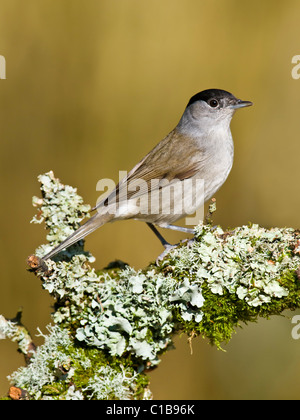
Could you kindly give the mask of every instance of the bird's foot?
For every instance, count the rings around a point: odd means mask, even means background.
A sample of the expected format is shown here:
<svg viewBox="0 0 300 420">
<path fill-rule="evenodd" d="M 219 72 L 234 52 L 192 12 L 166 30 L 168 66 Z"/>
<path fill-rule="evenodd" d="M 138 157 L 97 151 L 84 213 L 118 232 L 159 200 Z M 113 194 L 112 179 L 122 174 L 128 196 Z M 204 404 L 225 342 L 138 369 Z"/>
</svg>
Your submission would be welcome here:
<svg viewBox="0 0 300 420">
<path fill-rule="evenodd" d="M 164 259 L 166 255 L 168 255 L 171 250 L 176 248 L 179 244 L 171 245 L 172 244 L 167 244 L 163 247 L 165 247 L 165 249 L 156 259 L 156 265 L 160 265 L 158 264 Z"/>
<path fill-rule="evenodd" d="M 180 242 L 185 243 L 186 243 L 187 248 L 191 248 L 193 245 L 195 241 L 195 238 L 191 238 L 193 239 L 185 239 Z"/>
<path fill-rule="evenodd" d="M 169 244 L 165 244 L 164 246 L 165 250 L 156 258 L 156 265 L 159 265 L 159 261 L 160 263 L 172 250 L 173 249 L 177 248 L 180 244 L 185 243 L 186 243 L 187 248 L 191 248 L 193 245 L 195 241 L 195 238 L 191 238 L 193 239 L 185 239 L 180 242 L 180 243 L 173 245 Z"/>
</svg>

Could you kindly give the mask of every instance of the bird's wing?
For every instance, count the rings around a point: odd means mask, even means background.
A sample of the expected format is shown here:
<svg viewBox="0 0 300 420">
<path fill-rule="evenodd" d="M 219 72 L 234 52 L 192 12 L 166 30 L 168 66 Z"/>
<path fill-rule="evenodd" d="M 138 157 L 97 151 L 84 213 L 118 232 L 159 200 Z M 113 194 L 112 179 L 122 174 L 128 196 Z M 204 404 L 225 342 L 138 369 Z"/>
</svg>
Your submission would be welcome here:
<svg viewBox="0 0 300 420">
<path fill-rule="evenodd" d="M 173 130 L 132 169 L 124 179 L 122 179 L 108 197 L 98 204 L 95 208 L 99 208 L 113 198 L 118 202 L 130 199 L 134 195 L 135 199 L 147 193 L 151 190 L 162 188 L 167 183 L 171 183 L 190 178 L 194 176 L 201 171 L 202 162 L 201 158 L 203 155 L 199 149 L 199 144 L 189 142 L 188 146 L 184 148 L 185 137 L 174 130 Z"/>
</svg>

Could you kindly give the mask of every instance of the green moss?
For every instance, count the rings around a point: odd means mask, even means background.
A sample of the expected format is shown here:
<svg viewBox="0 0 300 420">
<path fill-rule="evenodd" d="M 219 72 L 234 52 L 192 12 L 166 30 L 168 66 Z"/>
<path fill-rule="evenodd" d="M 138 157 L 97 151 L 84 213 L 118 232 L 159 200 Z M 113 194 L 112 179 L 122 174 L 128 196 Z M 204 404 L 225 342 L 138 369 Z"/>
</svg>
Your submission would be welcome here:
<svg viewBox="0 0 300 420">
<path fill-rule="evenodd" d="M 53 397 L 53 398 L 61 396 L 65 394 L 66 394 L 69 385 L 62 381 L 57 381 L 50 385 L 46 385 L 42 387 L 41 391 L 43 396 Z"/>
<path fill-rule="evenodd" d="M 126 357 L 114 357 L 96 348 L 87 346 L 80 346 L 78 343 L 73 346 L 70 346 L 66 349 L 59 349 L 65 351 L 66 356 L 69 358 L 70 362 L 69 368 L 74 369 L 74 373 L 72 376 L 72 383 L 76 389 L 84 390 L 88 387 L 90 379 L 100 368 L 108 366 L 117 373 L 121 373 L 124 368 L 133 375 L 136 373 L 137 365 L 136 360 L 132 359 L 130 354 Z M 137 377 L 134 389 L 131 391 L 136 399 L 142 398 L 146 387 L 148 386 L 149 380 L 146 374 L 141 372 Z M 61 384 L 57 383 L 57 385 L 51 385 L 50 389 L 54 392 L 61 394 L 68 390 L 64 384 L 64 390 Z M 92 397 L 90 391 L 82 392 L 88 398 Z M 111 399 L 116 398 L 112 391 L 111 395 Z"/>
<path fill-rule="evenodd" d="M 278 315 L 287 309 L 293 310 L 300 307 L 300 283 L 296 275 L 294 270 L 286 272 L 278 281 L 281 285 L 289 290 L 289 294 L 285 297 L 281 298 L 273 298 L 271 303 L 264 303 L 255 307 L 251 306 L 245 301 L 238 298 L 236 294 L 225 291 L 222 296 L 212 293 L 207 284 L 202 284 L 202 289 L 205 300 L 202 310 L 204 314 L 201 322 L 197 323 L 193 321 L 187 322 L 183 320 L 181 315 L 177 309 L 174 314 L 180 323 L 183 331 L 189 335 L 201 335 L 209 340 L 210 343 L 217 345 L 220 349 L 222 343 L 230 340 L 236 329 L 242 323 L 255 322 L 260 317 L 268 318 L 272 315 Z"/>
</svg>

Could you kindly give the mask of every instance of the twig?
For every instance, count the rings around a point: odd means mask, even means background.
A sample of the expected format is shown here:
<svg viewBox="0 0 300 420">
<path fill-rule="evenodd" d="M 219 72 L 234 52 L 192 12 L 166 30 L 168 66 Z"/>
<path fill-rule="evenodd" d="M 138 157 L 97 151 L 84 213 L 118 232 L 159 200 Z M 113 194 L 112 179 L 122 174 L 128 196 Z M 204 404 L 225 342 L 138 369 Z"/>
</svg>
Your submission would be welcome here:
<svg viewBox="0 0 300 420">
<path fill-rule="evenodd" d="M 0 315 L 0 339 L 8 338 L 18 343 L 18 350 L 25 355 L 24 356 L 27 365 L 30 361 L 30 360 L 36 349 L 36 346 L 33 341 L 28 330 L 21 322 L 22 312 L 21 308 L 17 313 L 15 318 L 11 319 L 6 319 L 4 316 Z"/>
<path fill-rule="evenodd" d="M 213 213 L 217 210 L 216 203 L 216 199 L 214 198 L 212 198 L 210 203 L 209 206 L 207 213 L 205 217 L 205 224 L 210 225 L 212 225 L 212 217 Z"/>
</svg>

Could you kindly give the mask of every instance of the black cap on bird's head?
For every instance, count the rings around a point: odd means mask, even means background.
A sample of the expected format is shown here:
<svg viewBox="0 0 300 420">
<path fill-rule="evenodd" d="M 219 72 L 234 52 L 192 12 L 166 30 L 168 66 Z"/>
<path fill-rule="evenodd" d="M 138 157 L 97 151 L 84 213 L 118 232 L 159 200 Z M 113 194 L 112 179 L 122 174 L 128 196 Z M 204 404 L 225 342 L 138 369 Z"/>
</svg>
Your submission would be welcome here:
<svg viewBox="0 0 300 420">
<path fill-rule="evenodd" d="M 244 101 L 236 98 L 234 95 L 227 91 L 219 89 L 208 89 L 198 93 L 191 97 L 186 107 L 188 107 L 196 102 L 201 101 L 205 102 L 212 108 L 220 109 L 221 108 L 225 108 L 235 109 L 252 105 L 252 102 L 248 101 Z"/>
</svg>

